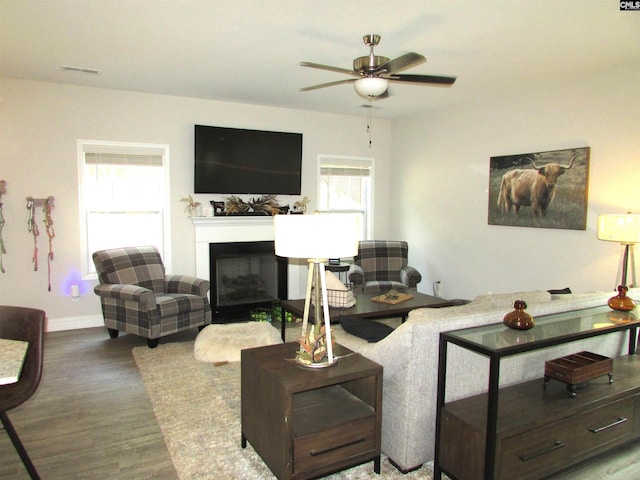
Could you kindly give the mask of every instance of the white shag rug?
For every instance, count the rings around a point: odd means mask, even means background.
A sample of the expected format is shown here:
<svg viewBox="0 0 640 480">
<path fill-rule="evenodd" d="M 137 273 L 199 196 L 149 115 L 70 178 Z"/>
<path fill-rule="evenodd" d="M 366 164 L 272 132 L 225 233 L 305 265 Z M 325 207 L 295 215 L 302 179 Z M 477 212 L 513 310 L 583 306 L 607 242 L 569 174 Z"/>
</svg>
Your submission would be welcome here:
<svg viewBox="0 0 640 480">
<path fill-rule="evenodd" d="M 227 362 L 238 362 L 241 358 L 241 350 L 251 348 L 282 343 L 280 331 L 267 322 L 249 322 L 247 323 L 211 324 L 204 328 L 197 336 L 194 347 L 194 355 L 197 360 L 204 362 L 218 363 Z"/>
</svg>

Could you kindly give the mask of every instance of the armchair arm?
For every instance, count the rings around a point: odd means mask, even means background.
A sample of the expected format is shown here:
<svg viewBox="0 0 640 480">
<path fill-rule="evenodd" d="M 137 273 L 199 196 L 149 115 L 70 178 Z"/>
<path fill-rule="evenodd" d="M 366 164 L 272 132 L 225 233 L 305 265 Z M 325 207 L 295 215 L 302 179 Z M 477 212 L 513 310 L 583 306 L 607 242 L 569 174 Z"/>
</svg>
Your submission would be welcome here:
<svg viewBox="0 0 640 480">
<path fill-rule="evenodd" d="M 364 284 L 364 279 L 365 277 L 363 268 L 360 265 L 352 264 L 349 268 L 347 275 L 349 282 L 355 286 L 359 286 Z"/>
<path fill-rule="evenodd" d="M 152 310 L 156 308 L 155 294 L 151 290 L 137 285 L 117 284 L 99 284 L 94 287 L 94 293 L 101 297 L 108 298 L 112 298 L 124 301 L 132 301 L 140 303 L 143 310 Z"/>
<path fill-rule="evenodd" d="M 197 295 L 206 299 L 207 294 L 210 289 L 210 282 L 207 280 L 197 278 L 192 276 L 176 275 L 167 275 L 165 278 L 165 286 L 167 293 L 180 293 Z"/>
<path fill-rule="evenodd" d="M 410 288 L 415 289 L 417 285 L 422 279 L 421 274 L 414 268 L 410 266 L 405 266 L 407 267 L 402 268 L 400 272 L 400 277 L 402 282 Z"/>
</svg>

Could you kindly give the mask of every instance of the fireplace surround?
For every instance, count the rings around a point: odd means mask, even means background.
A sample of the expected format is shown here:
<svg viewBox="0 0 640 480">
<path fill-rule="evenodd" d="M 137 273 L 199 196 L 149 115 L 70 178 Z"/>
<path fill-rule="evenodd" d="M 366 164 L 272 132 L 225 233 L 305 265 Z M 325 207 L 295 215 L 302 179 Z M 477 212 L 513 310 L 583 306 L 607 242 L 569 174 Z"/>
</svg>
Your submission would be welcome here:
<svg viewBox="0 0 640 480">
<path fill-rule="evenodd" d="M 210 264 L 210 252 L 211 244 L 216 244 L 236 242 L 261 242 L 274 240 L 273 223 L 273 217 L 231 216 L 227 217 L 190 217 L 194 228 L 195 254 L 195 275 L 199 278 L 208 279 L 212 284 L 212 288 L 210 292 L 210 300 L 213 307 L 213 280 Z M 284 259 L 286 266 L 288 262 L 286 280 L 287 278 L 286 295 L 280 298 L 302 298 L 304 294 L 304 288 L 306 284 L 307 266 L 306 262 L 298 262 Z"/>
</svg>

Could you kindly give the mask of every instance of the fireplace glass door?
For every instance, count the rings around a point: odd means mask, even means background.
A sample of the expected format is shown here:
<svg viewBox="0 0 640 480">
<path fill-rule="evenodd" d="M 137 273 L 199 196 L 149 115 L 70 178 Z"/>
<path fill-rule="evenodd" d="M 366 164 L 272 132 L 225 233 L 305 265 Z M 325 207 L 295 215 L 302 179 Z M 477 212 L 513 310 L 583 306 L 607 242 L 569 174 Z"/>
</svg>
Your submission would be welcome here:
<svg viewBox="0 0 640 480">
<path fill-rule="evenodd" d="M 286 260 L 276 256 L 274 252 L 274 245 L 272 241 L 263 242 L 244 242 L 214 243 L 210 244 L 210 263 L 211 297 L 212 308 L 214 312 L 214 321 L 222 322 L 248 320 L 251 310 L 270 306 L 278 300 L 286 299 L 287 283 L 287 265 Z"/>
</svg>

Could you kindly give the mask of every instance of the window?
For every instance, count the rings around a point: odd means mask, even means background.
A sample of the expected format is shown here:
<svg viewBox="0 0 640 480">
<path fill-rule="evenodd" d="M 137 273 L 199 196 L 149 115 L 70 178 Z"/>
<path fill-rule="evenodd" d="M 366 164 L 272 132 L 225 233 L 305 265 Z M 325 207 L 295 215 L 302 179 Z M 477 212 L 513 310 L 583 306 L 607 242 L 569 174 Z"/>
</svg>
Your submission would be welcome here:
<svg viewBox="0 0 640 480">
<path fill-rule="evenodd" d="M 319 211 L 331 213 L 356 213 L 360 215 L 362 228 L 361 239 L 371 238 L 372 226 L 373 170 L 374 160 L 370 158 L 362 158 L 319 155 Z"/>
<path fill-rule="evenodd" d="M 82 256 L 81 265 L 83 278 L 96 274 L 91 256 L 96 250 L 138 245 L 156 245 L 168 270 L 170 257 L 169 246 L 169 147 L 164 145 L 82 141 L 78 141 L 81 245 Z"/>
</svg>

